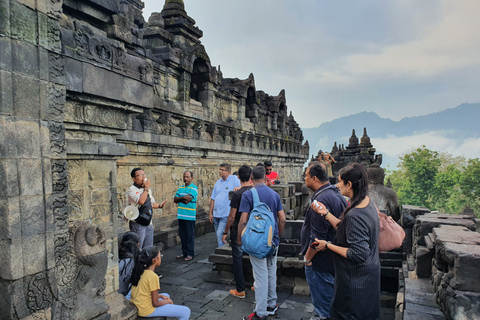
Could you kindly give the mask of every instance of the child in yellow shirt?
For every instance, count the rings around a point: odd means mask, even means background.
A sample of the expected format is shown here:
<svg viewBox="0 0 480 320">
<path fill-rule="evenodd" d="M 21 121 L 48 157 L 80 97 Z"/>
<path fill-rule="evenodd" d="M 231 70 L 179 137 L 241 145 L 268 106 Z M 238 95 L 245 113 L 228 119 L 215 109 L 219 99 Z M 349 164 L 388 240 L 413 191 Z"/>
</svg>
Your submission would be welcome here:
<svg viewBox="0 0 480 320">
<path fill-rule="evenodd" d="M 188 307 L 179 305 L 174 305 L 169 295 L 165 293 L 159 294 L 160 285 L 159 278 L 154 271 L 156 267 L 160 266 L 162 256 L 158 248 L 153 246 L 150 246 L 143 249 L 140 254 L 133 270 L 131 279 L 132 283 L 131 297 L 130 301 L 136 305 L 138 310 L 138 315 L 142 317 L 175 317 L 181 320 L 188 320 L 190 316 L 191 312 Z"/>
</svg>

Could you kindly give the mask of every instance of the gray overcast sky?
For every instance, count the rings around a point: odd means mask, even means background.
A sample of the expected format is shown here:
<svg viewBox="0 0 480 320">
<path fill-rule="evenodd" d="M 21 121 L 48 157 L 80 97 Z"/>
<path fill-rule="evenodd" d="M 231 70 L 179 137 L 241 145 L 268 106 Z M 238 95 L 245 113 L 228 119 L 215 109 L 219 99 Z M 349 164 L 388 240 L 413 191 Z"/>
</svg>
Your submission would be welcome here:
<svg viewBox="0 0 480 320">
<path fill-rule="evenodd" d="M 408 0 L 396 1 L 374 0 L 351 1 L 343 0 L 328 1 L 324 0 L 185 0 L 185 9 L 204 33 L 202 40 L 214 66 L 220 65 L 224 77 L 246 79 L 251 72 L 255 77 L 256 88 L 274 96 L 285 88 L 288 108 L 302 128 L 314 127 L 339 117 L 363 111 L 372 111 L 383 117 L 399 120 L 404 117 L 422 115 L 454 107 L 464 102 L 480 102 L 480 0 Z M 145 0 L 144 14 L 146 21 L 152 12 L 161 12 L 164 0 Z"/>
</svg>

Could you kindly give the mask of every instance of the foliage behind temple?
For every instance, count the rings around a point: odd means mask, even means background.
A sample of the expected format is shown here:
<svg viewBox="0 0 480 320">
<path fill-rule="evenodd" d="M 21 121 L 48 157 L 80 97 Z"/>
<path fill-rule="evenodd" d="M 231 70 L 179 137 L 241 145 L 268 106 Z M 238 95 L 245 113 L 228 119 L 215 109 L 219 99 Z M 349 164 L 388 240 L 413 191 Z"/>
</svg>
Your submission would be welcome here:
<svg viewBox="0 0 480 320">
<path fill-rule="evenodd" d="M 441 153 L 430 150 L 424 145 L 402 156 L 397 170 L 388 172 L 387 178 L 391 181 L 393 188 L 397 191 L 400 203 L 427 207 L 431 210 L 437 210 L 442 213 L 460 213 L 468 205 L 478 216 L 480 212 L 480 158 L 468 159 L 460 156 L 455 157 L 448 153 Z"/>
</svg>

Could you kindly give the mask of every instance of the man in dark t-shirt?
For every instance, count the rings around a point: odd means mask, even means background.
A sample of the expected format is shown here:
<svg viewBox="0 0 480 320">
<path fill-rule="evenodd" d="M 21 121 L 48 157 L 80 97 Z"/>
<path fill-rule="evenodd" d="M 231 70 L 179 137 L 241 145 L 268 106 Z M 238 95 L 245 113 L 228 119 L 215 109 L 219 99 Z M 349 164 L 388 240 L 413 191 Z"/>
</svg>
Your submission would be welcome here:
<svg viewBox="0 0 480 320">
<path fill-rule="evenodd" d="M 237 244 L 238 228 L 238 224 L 242 213 L 238 211 L 243 193 L 251 188 L 250 178 L 251 178 L 252 169 L 248 165 L 244 165 L 239 168 L 238 173 L 241 184 L 241 188 L 233 193 L 230 205 L 231 209 L 228 217 L 227 222 L 222 239 L 224 243 L 227 243 L 226 238 L 230 229 L 230 237 L 232 250 L 233 266 L 233 271 L 236 284 L 236 289 L 229 290 L 231 295 L 241 298 L 245 298 L 245 287 L 243 271 L 243 251 L 241 245 Z"/>
</svg>

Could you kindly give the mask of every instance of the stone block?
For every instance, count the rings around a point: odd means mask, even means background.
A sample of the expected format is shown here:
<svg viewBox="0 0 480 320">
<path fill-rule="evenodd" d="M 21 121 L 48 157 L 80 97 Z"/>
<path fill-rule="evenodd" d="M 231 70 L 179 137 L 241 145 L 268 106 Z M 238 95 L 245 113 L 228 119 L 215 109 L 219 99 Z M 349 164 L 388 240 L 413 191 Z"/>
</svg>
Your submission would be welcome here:
<svg viewBox="0 0 480 320">
<path fill-rule="evenodd" d="M 480 319 L 480 293 L 474 292 L 467 292 L 456 290 L 452 290 L 449 288 L 447 288 L 446 292 L 440 295 L 439 299 L 447 319 L 469 319 L 476 320 Z"/>
<path fill-rule="evenodd" d="M 117 320 L 132 319 L 137 316 L 137 309 L 134 304 L 129 302 L 123 295 L 116 292 L 112 292 L 114 293 L 109 294 L 105 297 L 105 301 L 109 307 L 109 313 L 111 316 L 111 320 Z"/>
<path fill-rule="evenodd" d="M 451 266 L 453 266 L 454 277 L 450 282 L 450 286 L 456 289 L 464 291 L 480 292 L 480 277 L 478 276 L 480 273 L 480 245 L 472 245 L 452 243 L 445 243 L 439 247 L 441 248 L 436 248 L 436 255 L 437 257 L 441 256 L 442 260 L 446 261 Z"/>
<path fill-rule="evenodd" d="M 293 294 L 296 294 L 305 296 L 309 296 L 310 294 L 309 286 L 306 280 L 306 279 L 295 277 L 295 285 L 293 289 Z"/>
<path fill-rule="evenodd" d="M 3 177 L 0 180 L 0 197 L 15 197 L 19 195 L 18 180 L 17 164 L 17 160 L 13 159 L 0 159 L 0 177 Z"/>
<path fill-rule="evenodd" d="M 39 125 L 38 121 L 32 120 L 25 120 L 17 119 L 15 123 L 16 135 L 15 143 L 17 144 L 17 156 L 25 158 L 39 158 L 41 154 L 40 149 L 40 138 Z"/>
<path fill-rule="evenodd" d="M 31 43 L 16 40 L 12 40 L 12 71 L 33 77 L 38 78 L 39 74 L 39 67 L 38 50 L 36 46 Z"/>
<path fill-rule="evenodd" d="M 290 186 L 285 184 L 277 184 L 271 187 L 271 188 L 279 194 L 282 199 L 290 197 Z"/>
<path fill-rule="evenodd" d="M 298 182 L 290 182 L 291 185 L 292 183 L 295 187 L 295 193 L 298 192 L 302 192 L 302 187 L 304 184 L 303 180 Z"/>
<path fill-rule="evenodd" d="M 402 226 L 405 227 L 412 227 L 415 223 L 417 217 L 431 212 L 428 208 L 416 206 L 408 205 L 403 205 L 401 209 L 401 218 Z"/>
<path fill-rule="evenodd" d="M 282 241 L 286 239 L 295 239 L 299 241 L 300 241 L 300 239 L 301 229 L 303 225 L 303 221 L 299 220 L 289 220 L 291 221 L 286 221 L 283 232 L 282 231 L 281 237 Z"/>
<path fill-rule="evenodd" d="M 0 240 L 0 256 L 2 257 L 0 260 L 0 278 L 7 280 L 14 280 L 22 278 L 24 276 L 23 267 L 23 257 L 22 238 L 14 238 L 12 239 L 4 240 Z M 35 247 L 31 243 L 31 247 Z"/>
<path fill-rule="evenodd" d="M 281 201 L 283 206 L 283 210 L 285 213 L 291 209 L 291 203 L 289 198 L 282 198 Z"/>
<path fill-rule="evenodd" d="M 13 114 L 13 87 L 11 74 L 12 73 L 0 70 L 0 114 L 9 116 Z M 3 40 L 0 37 L 0 41 Z M 2 45 L 1 41 L 0 46 Z"/>
<path fill-rule="evenodd" d="M 13 117 L 0 116 L 0 158 L 17 158 L 17 145 L 15 125 L 15 121 Z"/>
<path fill-rule="evenodd" d="M 19 197 L 9 197 L 4 199 L 0 199 L 0 240 L 4 240 L 16 238 L 21 238 L 21 227 L 20 210 Z"/>
<path fill-rule="evenodd" d="M 110 190 L 106 189 L 95 189 L 91 191 L 90 205 L 101 205 L 108 204 L 111 200 L 111 195 Z"/>
<path fill-rule="evenodd" d="M 287 211 L 286 210 L 285 215 L 287 220 L 294 220 L 295 218 L 295 211 L 292 209 L 291 209 Z"/>
<path fill-rule="evenodd" d="M 49 48 L 49 41 L 51 37 L 50 38 L 49 31 L 51 30 L 52 26 L 52 20 L 45 14 L 41 12 L 37 11 L 37 19 L 38 41 L 38 45 L 41 47 L 45 48 Z M 39 7 L 46 2 L 41 1 L 37 1 L 37 3 Z"/>
<path fill-rule="evenodd" d="M 37 195 L 35 196 L 25 196 L 20 198 L 21 221 L 22 221 L 21 225 L 22 235 L 23 239 L 37 235 L 45 233 L 45 219 L 44 204 L 43 195 Z"/>
<path fill-rule="evenodd" d="M 13 86 L 15 87 L 14 94 L 14 114 L 19 117 L 26 118 L 35 119 L 39 119 L 40 115 L 40 99 L 39 80 L 29 77 L 18 74 L 12 74 L 13 80 Z"/>
<path fill-rule="evenodd" d="M 43 193 L 43 168 L 42 163 L 40 159 L 18 159 L 17 162 L 19 170 L 18 171 L 18 178 L 21 196 L 42 195 Z M 51 169 L 47 167 L 49 173 Z"/>
<path fill-rule="evenodd" d="M 12 37 L 27 41 L 33 44 L 36 44 L 37 36 L 37 19 L 35 10 L 27 7 L 15 1 L 12 1 L 10 7 L 10 29 Z"/>
<path fill-rule="evenodd" d="M 148 108 L 153 108 L 153 91 L 151 86 L 141 82 L 107 70 L 99 68 L 89 64 L 83 64 L 83 89 L 84 93 L 92 94 L 112 99 L 118 101 L 126 102 L 135 105 L 137 105 Z"/>
<path fill-rule="evenodd" d="M 77 92 L 83 92 L 83 67 L 81 62 L 77 60 L 66 57 L 65 60 L 65 66 L 66 82 L 67 90 Z"/>
<path fill-rule="evenodd" d="M 70 154 L 78 154 L 80 155 L 85 154 L 94 155 L 98 154 L 98 145 L 95 143 L 90 141 L 86 141 L 74 140 L 68 139 L 66 142 L 67 153 Z"/>
<path fill-rule="evenodd" d="M 418 277 L 425 278 L 430 278 L 431 274 L 433 253 L 427 248 L 423 246 L 421 246 L 417 248 L 416 253 L 416 272 Z"/>
<path fill-rule="evenodd" d="M 0 34 L 4 34 L 8 36 L 11 35 L 10 24 L 10 1 L 0 1 Z M 0 58 L 0 64 L 1 62 L 2 58 L 1 60 Z M 1 51 L 1 47 L 0 45 L 0 49 Z"/>
</svg>

